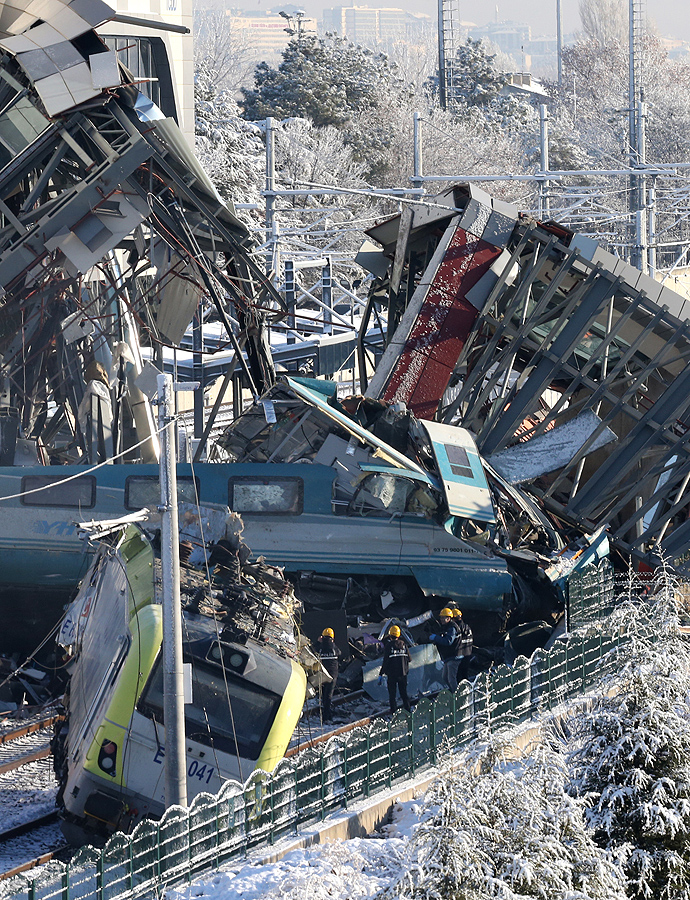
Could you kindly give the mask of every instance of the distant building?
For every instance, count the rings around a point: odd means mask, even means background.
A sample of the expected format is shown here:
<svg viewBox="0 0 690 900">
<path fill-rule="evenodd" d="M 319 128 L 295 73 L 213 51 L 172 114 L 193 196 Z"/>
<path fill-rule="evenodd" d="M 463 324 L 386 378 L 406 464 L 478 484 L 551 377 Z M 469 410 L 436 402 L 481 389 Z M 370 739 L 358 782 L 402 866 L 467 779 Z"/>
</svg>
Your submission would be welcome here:
<svg viewBox="0 0 690 900">
<path fill-rule="evenodd" d="M 529 54 L 529 44 L 531 40 L 531 30 L 529 25 L 521 23 L 509 22 L 491 23 L 474 27 L 469 30 L 468 36 L 474 40 L 484 39 L 494 44 L 504 53 L 519 61 L 523 53 Z"/>
<path fill-rule="evenodd" d="M 530 73 L 507 73 L 506 76 L 508 80 L 499 93 L 509 95 L 532 102 L 544 102 L 548 96 L 541 82 Z"/>
<path fill-rule="evenodd" d="M 690 43 L 679 39 L 664 37 L 660 37 L 659 41 L 666 51 L 670 59 L 681 59 L 686 61 L 690 53 Z"/>
<path fill-rule="evenodd" d="M 240 11 L 228 10 L 227 15 L 231 17 L 233 26 L 241 31 L 255 59 L 273 63 L 279 58 L 289 42 L 298 34 L 317 34 L 317 19 L 304 16 L 299 17 L 290 14 L 285 16 L 270 12 L 254 11 Z"/>
<path fill-rule="evenodd" d="M 340 6 L 323 10 L 322 31 L 326 33 L 333 33 L 345 37 L 353 43 L 375 48 L 389 45 L 396 42 L 414 42 L 425 25 L 431 23 L 431 17 L 420 14 L 413 14 L 398 8 L 370 8 L 366 6 Z"/>
<path fill-rule="evenodd" d="M 516 66 L 520 67 L 525 71 L 537 72 L 542 76 L 554 77 L 557 69 L 557 40 L 555 36 L 543 36 L 533 37 L 530 26 L 524 23 L 518 23 L 507 21 L 468 28 L 468 36 L 474 40 L 484 40 L 497 50 L 512 58 Z M 564 41 L 570 40 L 573 36 L 567 36 Z"/>
</svg>

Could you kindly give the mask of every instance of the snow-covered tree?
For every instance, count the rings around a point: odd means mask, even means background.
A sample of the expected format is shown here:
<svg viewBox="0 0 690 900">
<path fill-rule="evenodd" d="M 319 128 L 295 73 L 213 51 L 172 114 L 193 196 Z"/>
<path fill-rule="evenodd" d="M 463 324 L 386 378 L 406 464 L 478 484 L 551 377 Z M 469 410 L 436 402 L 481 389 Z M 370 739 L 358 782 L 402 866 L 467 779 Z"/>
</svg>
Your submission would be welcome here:
<svg viewBox="0 0 690 900">
<path fill-rule="evenodd" d="M 614 858 L 595 844 L 585 824 L 585 804 L 565 791 L 565 771 L 559 754 L 546 750 L 525 760 L 515 761 L 494 753 L 470 759 L 447 770 L 432 786 L 425 797 L 426 812 L 408 847 L 407 873 L 376 900 L 398 896 L 420 900 L 484 900 L 489 897 L 517 900 L 536 897 L 548 900 L 625 900 Z"/>
<path fill-rule="evenodd" d="M 292 117 L 308 118 L 317 126 L 343 126 L 356 110 L 374 111 L 388 93 L 388 86 L 394 75 L 394 71 L 386 56 L 352 44 L 345 38 L 330 34 L 323 38 L 312 35 L 305 35 L 291 41 L 283 53 L 283 58 L 277 70 L 263 61 L 257 66 L 254 74 L 255 88 L 242 90 L 243 98 L 241 102 L 245 117 L 250 120 L 258 120 L 270 116 L 280 119 Z"/>
<path fill-rule="evenodd" d="M 498 70 L 494 64 L 495 57 L 488 52 L 482 41 L 468 38 L 465 44 L 458 49 L 452 68 L 453 79 L 449 89 L 455 102 L 465 107 L 478 106 L 487 106 L 498 98 L 500 90 L 507 82 L 506 76 Z"/>
<path fill-rule="evenodd" d="M 234 98 L 242 87 L 251 83 L 254 67 L 255 51 L 247 31 L 239 28 L 232 16 L 228 16 L 225 9 L 195 9 L 194 18 L 195 38 L 194 42 L 195 72 L 203 76 L 207 83 L 213 85 L 215 92 L 227 91 Z"/>
<path fill-rule="evenodd" d="M 587 821 L 598 844 L 617 856 L 626 877 L 628 896 L 637 900 L 678 900 L 690 896 L 690 720 L 687 709 L 690 696 L 690 655 L 685 640 L 678 634 L 673 582 L 662 569 L 665 585 L 653 595 L 652 607 L 638 600 L 618 613 L 631 641 L 625 655 L 632 654 L 617 677 L 618 691 L 614 695 L 601 697 L 590 712 L 576 716 L 571 726 L 576 744 L 569 758 L 571 792 L 588 804 Z"/>
<path fill-rule="evenodd" d="M 605 47 L 611 46 L 614 42 L 624 46 L 628 36 L 628 4 L 623 0 L 580 0 L 579 7 L 579 13 L 584 35 L 587 39 L 592 40 Z"/>
<path fill-rule="evenodd" d="M 233 203 L 264 203 L 261 194 L 265 177 L 265 149 L 263 131 L 260 126 L 246 121 L 240 117 L 236 101 L 227 91 L 217 92 L 203 71 L 198 73 L 195 85 L 195 147 L 197 156 L 222 197 Z"/>
</svg>

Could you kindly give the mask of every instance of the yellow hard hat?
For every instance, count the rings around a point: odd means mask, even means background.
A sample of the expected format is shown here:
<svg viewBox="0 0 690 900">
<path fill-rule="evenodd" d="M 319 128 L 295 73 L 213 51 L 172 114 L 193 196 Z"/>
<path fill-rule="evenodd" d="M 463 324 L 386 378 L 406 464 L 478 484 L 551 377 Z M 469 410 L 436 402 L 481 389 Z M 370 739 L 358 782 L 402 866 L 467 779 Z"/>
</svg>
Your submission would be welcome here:
<svg viewBox="0 0 690 900">
<path fill-rule="evenodd" d="M 394 638 L 400 637 L 401 632 L 399 627 L 396 625 L 392 625 L 388 631 L 388 635 Z"/>
<path fill-rule="evenodd" d="M 332 628 L 328 627 L 322 631 L 322 637 L 330 637 L 332 640 L 334 637 L 334 631 Z"/>
<path fill-rule="evenodd" d="M 452 614 L 453 618 L 459 619 L 462 618 L 462 611 L 456 608 L 452 609 Z"/>
<path fill-rule="evenodd" d="M 445 617 L 452 618 L 453 616 L 453 611 L 449 608 L 446 607 L 441 610 L 439 614 L 439 617 Z"/>
</svg>

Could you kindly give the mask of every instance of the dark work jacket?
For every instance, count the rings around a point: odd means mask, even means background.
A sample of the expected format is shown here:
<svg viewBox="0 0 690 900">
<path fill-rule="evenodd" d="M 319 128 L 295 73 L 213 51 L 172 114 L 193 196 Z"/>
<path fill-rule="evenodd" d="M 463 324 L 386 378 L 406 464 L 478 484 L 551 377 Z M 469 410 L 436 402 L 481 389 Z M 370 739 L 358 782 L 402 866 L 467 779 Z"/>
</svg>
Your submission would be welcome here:
<svg viewBox="0 0 690 900">
<path fill-rule="evenodd" d="M 458 632 L 460 640 L 457 655 L 459 657 L 467 657 L 472 655 L 473 645 L 473 634 L 469 625 L 462 619 L 454 621 L 455 626 Z"/>
<path fill-rule="evenodd" d="M 383 659 L 380 673 L 394 679 L 398 679 L 407 675 L 409 670 L 410 656 L 408 648 L 405 641 L 401 638 L 386 640 Z"/>
<path fill-rule="evenodd" d="M 322 665 L 335 682 L 336 677 L 337 678 L 339 670 L 339 658 L 341 654 L 340 650 L 333 640 L 327 636 L 321 636 L 317 641 L 317 646 L 318 652 Z"/>
<path fill-rule="evenodd" d="M 445 625 L 442 625 L 440 630 L 436 633 L 436 638 L 433 642 L 436 646 L 441 657 L 444 661 L 455 658 L 460 655 L 460 649 L 461 639 L 459 631 L 454 622 L 452 621 Z"/>
<path fill-rule="evenodd" d="M 251 555 L 251 551 L 247 544 L 237 535 L 233 535 L 231 539 L 221 539 L 212 549 L 209 559 L 209 566 L 218 565 L 224 571 L 226 580 L 233 584 L 240 582 L 242 568 Z"/>
</svg>

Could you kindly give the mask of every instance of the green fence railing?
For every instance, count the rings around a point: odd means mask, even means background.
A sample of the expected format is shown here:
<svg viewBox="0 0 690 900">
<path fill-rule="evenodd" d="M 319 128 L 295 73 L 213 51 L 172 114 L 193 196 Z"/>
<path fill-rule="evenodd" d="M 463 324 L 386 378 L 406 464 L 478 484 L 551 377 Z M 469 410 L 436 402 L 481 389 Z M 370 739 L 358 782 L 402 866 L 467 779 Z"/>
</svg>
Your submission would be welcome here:
<svg viewBox="0 0 690 900">
<path fill-rule="evenodd" d="M 568 625 L 571 630 L 605 617 L 611 613 L 615 605 L 615 595 L 613 569 L 609 559 L 605 558 L 595 564 L 589 565 L 572 573 L 568 579 L 566 589 L 566 598 L 568 614 Z"/>
<path fill-rule="evenodd" d="M 206 793 L 196 797 L 188 810 L 172 806 L 159 822 L 142 822 L 131 835 L 114 835 L 103 850 L 83 847 L 68 864 L 55 864 L 31 877 L 19 876 L 4 884 L 3 894 L 31 900 L 114 900 L 159 894 L 162 888 L 186 881 L 258 847 L 270 845 L 337 810 L 380 792 L 436 764 L 441 755 L 528 719 L 588 689 L 615 666 L 615 650 L 626 638 L 603 621 L 594 634 L 564 636 L 548 650 L 537 650 L 530 660 L 520 656 L 513 666 L 501 666 L 477 677 L 474 683 L 462 682 L 455 693 L 443 691 L 434 698 L 423 698 L 409 714 L 399 710 L 390 720 L 379 720 L 336 737 L 291 759 L 282 760 L 271 775 L 255 771 L 245 785 L 228 782 L 215 797 Z M 614 601 L 609 594 L 610 573 L 597 571 L 576 586 L 578 617 L 588 619 Z M 606 596 L 596 598 L 597 584 Z"/>
</svg>

